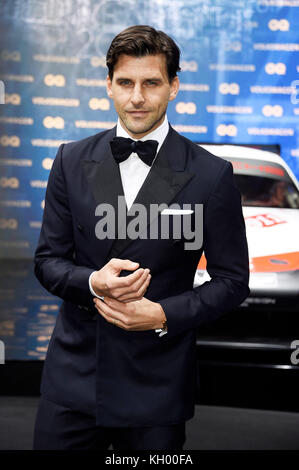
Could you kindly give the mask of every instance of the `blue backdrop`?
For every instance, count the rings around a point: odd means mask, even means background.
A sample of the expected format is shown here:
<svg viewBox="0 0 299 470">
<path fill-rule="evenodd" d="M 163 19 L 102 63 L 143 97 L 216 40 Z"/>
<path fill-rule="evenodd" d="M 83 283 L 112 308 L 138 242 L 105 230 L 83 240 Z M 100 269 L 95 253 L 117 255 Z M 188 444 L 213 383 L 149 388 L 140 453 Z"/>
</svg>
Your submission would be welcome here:
<svg viewBox="0 0 299 470">
<path fill-rule="evenodd" d="M 182 52 L 181 88 L 177 100 L 169 105 L 168 118 L 178 131 L 196 142 L 222 142 L 244 144 L 280 144 L 282 155 L 299 179 L 299 0 L 34 0 L 0 0 L 0 104 L 0 135 L 0 258 L 32 258 L 41 226 L 46 185 L 52 163 L 60 143 L 80 139 L 113 126 L 116 121 L 116 114 L 105 90 L 105 53 L 113 37 L 125 27 L 135 24 L 149 24 L 166 32 L 174 38 Z M 42 357 L 58 306 L 48 293 L 34 291 L 29 294 L 25 282 L 27 265 L 18 271 L 18 285 L 5 273 L 5 301 L 9 302 L 27 291 L 26 300 L 5 311 L 14 312 L 14 323 L 12 328 L 9 316 L 1 322 L 0 331 L 7 344 L 19 325 L 31 329 L 31 341 L 39 341 L 39 347 L 33 347 L 28 357 Z M 28 311 L 36 313 L 43 326 L 42 334 L 36 322 L 33 328 L 28 326 Z M 15 349 L 14 357 L 25 357 L 21 344 L 19 350 Z"/>
</svg>

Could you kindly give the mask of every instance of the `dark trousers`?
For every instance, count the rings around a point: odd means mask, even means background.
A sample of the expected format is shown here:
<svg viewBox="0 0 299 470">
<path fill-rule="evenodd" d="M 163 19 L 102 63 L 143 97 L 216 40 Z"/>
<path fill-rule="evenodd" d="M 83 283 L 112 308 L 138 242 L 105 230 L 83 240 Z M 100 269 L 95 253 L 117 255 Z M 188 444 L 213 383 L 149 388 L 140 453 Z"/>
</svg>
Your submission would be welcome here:
<svg viewBox="0 0 299 470">
<path fill-rule="evenodd" d="M 96 426 L 94 417 L 83 413 L 72 410 L 47 400 L 41 397 L 37 413 L 35 426 L 33 450 L 107 450 L 111 445 L 114 450 L 182 450 L 185 440 L 185 422 L 169 426 L 143 427 L 128 427 L 124 428 L 102 427 Z"/>
</svg>

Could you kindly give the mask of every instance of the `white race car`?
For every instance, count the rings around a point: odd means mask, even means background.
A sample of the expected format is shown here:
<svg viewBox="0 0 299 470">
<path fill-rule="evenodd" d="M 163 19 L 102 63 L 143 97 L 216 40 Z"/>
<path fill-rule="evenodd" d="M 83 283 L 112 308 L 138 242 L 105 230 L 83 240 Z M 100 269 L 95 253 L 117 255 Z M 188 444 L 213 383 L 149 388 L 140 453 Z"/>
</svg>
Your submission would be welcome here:
<svg viewBox="0 0 299 470">
<path fill-rule="evenodd" d="M 245 219 L 250 261 L 250 296 L 243 302 L 242 307 L 273 308 L 280 308 L 299 311 L 299 184 L 295 176 L 284 160 L 277 154 L 267 151 L 249 147 L 233 145 L 208 145 L 200 145 L 210 152 L 231 162 L 233 166 L 237 185 L 241 193 L 244 219 Z M 210 278 L 206 270 L 206 261 L 203 253 L 196 272 L 194 285 L 198 286 Z"/>
</svg>

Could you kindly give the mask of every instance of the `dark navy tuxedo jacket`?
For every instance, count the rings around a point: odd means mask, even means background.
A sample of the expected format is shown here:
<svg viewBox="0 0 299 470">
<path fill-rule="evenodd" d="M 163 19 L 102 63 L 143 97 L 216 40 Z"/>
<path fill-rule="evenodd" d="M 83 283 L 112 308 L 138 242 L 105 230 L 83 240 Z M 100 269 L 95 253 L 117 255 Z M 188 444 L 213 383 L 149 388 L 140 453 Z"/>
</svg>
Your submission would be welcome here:
<svg viewBox="0 0 299 470">
<path fill-rule="evenodd" d="M 93 415 L 100 426 L 143 426 L 171 424 L 192 418 L 194 411 L 196 380 L 196 329 L 238 306 L 248 295 L 248 252 L 239 192 L 234 184 L 232 164 L 211 154 L 180 135 L 171 128 L 135 201 L 149 208 L 149 204 L 192 204 L 203 204 L 203 246 L 197 250 L 185 250 L 184 233 L 180 239 L 173 238 L 170 230 L 170 239 L 97 239 L 95 227 L 100 218 L 94 212 L 100 203 L 110 203 L 117 209 L 118 196 L 123 195 L 119 168 L 111 153 L 109 142 L 115 135 L 116 128 L 95 135 L 80 141 L 61 145 L 50 173 L 46 195 L 43 222 L 35 257 L 35 274 L 43 286 L 63 301 L 50 342 L 44 367 L 41 390 L 44 397 L 58 404 Z M 152 278 L 145 297 L 162 305 L 168 321 L 168 334 L 161 337 L 153 330 L 143 331 L 125 331 L 105 321 L 96 311 L 89 288 L 88 280 L 91 273 L 103 267 L 113 257 L 132 260 L 151 270 Z M 203 250 L 207 260 L 207 268 L 211 280 L 193 289 L 194 275 Z"/>
</svg>

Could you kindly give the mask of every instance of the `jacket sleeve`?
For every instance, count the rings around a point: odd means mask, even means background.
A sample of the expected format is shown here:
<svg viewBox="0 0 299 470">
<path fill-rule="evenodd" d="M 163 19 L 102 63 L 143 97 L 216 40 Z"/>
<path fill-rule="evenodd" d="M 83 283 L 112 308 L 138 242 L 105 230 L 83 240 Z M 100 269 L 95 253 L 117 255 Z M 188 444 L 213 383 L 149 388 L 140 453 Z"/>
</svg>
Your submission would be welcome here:
<svg viewBox="0 0 299 470">
<path fill-rule="evenodd" d="M 74 303 L 91 307 L 93 304 L 88 281 L 90 274 L 95 270 L 90 268 L 76 265 L 75 251 L 73 233 L 72 215 L 70 210 L 65 178 L 63 173 L 62 156 L 64 145 L 63 143 L 59 148 L 50 173 L 46 192 L 45 203 L 42 226 L 38 243 L 35 253 L 34 262 L 35 266 L 34 271 L 37 278 L 43 286 L 54 295 L 66 300 Z"/>
<path fill-rule="evenodd" d="M 189 329 L 196 328 L 205 323 L 214 321 L 224 313 L 238 306 L 249 294 L 248 284 L 249 280 L 249 268 L 248 251 L 244 221 L 242 210 L 240 194 L 234 183 L 232 163 L 226 162 L 220 171 L 204 209 L 203 234 L 203 247 L 207 262 L 207 270 L 211 279 L 198 287 L 176 296 L 165 298 L 159 301 L 165 312 L 167 318 L 168 336 L 172 336 Z"/>
</svg>

